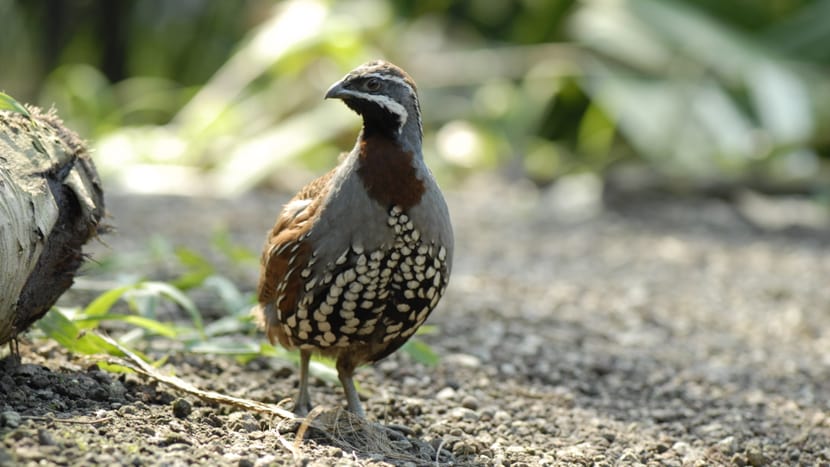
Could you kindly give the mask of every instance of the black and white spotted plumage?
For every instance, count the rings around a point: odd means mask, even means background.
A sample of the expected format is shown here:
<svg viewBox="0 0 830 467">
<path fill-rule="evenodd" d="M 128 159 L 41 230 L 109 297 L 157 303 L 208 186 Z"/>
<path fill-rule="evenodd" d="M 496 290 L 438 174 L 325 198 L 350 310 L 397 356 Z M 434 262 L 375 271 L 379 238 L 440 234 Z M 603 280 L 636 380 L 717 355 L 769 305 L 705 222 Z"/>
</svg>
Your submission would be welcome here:
<svg viewBox="0 0 830 467">
<path fill-rule="evenodd" d="M 351 377 L 356 366 L 386 357 L 405 343 L 427 319 L 446 289 L 452 267 L 453 237 L 446 203 L 421 154 L 422 127 L 415 83 L 402 69 L 381 60 L 360 66 L 330 88 L 325 97 L 339 98 L 363 117 L 364 125 L 353 150 L 335 169 L 307 186 L 285 206 L 269 236 L 263 255 L 257 312 L 271 340 L 301 351 L 301 385 L 294 411 L 301 414 L 310 408 L 307 379 L 308 358 L 313 352 L 337 358 L 337 368 L 351 411 L 364 415 Z"/>
<path fill-rule="evenodd" d="M 376 354 L 369 356 L 370 361 L 378 360 L 397 350 L 424 322 L 443 294 L 448 281 L 447 247 L 421 241 L 420 233 L 406 214 L 396 205 L 390 211 L 386 226 L 395 232 L 394 242 L 388 248 L 369 251 L 360 246 L 352 245 L 324 268 L 323 275 L 314 275 L 312 268 L 317 259 L 312 256 L 308 264 L 298 274 L 304 280 L 303 289 L 295 311 L 281 316 L 282 328 L 293 344 L 301 349 L 324 349 L 332 347 L 347 347 L 357 343 L 365 343 L 377 340 L 388 344 Z"/>
</svg>

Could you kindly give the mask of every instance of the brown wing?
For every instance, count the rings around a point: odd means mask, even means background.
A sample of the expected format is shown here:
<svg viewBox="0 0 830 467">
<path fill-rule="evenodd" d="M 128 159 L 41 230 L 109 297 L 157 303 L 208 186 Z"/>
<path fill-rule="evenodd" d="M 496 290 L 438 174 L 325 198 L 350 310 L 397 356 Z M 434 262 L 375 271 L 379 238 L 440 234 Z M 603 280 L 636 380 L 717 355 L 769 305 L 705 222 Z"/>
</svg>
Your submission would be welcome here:
<svg viewBox="0 0 830 467">
<path fill-rule="evenodd" d="M 322 199 L 328 190 L 328 186 L 336 170 L 337 169 L 333 169 L 309 183 L 298 192 L 291 201 L 302 199 Z"/>
<path fill-rule="evenodd" d="M 303 278 L 299 275 L 308 263 L 313 249 L 306 241 L 306 235 L 313 225 L 333 174 L 333 170 L 311 182 L 297 193 L 285 206 L 268 236 L 261 259 L 261 270 L 257 293 L 259 306 L 254 310 L 272 343 L 278 341 L 287 348 L 294 347 L 283 331 L 282 324 L 287 317 L 295 312 L 298 299 L 303 289 Z"/>
</svg>

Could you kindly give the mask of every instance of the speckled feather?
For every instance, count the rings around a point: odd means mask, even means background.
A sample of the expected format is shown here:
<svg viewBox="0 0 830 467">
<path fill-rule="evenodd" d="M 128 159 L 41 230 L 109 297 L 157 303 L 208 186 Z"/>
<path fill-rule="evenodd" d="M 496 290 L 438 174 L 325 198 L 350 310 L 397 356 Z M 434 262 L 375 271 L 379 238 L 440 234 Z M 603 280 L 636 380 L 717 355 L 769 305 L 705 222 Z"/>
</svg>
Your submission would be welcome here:
<svg viewBox="0 0 830 467">
<path fill-rule="evenodd" d="M 363 141 L 357 158 L 363 162 L 357 171 L 368 193 L 374 193 L 376 202 L 390 207 L 386 215 L 374 224 L 361 226 L 388 231 L 391 242 L 367 250 L 358 239 L 348 242 L 337 257 L 322 258 L 315 252 L 310 238 L 336 169 L 303 188 L 286 206 L 271 233 L 263 257 L 263 270 L 259 287 L 260 314 L 270 339 L 288 348 L 310 348 L 325 355 L 336 356 L 345 348 L 366 347 L 361 363 L 376 361 L 396 351 L 427 318 L 447 287 L 450 265 L 447 247 L 440 242 L 426 240 L 404 209 L 413 207 L 423 194 L 423 185 L 415 176 L 410 157 L 392 168 L 378 159 L 382 154 L 371 155 L 372 142 Z M 412 180 L 410 189 L 392 191 L 396 180 Z M 375 147 L 390 150 L 385 141 Z M 292 208 L 298 205 L 304 206 L 298 210 Z M 373 168 L 381 165 L 385 170 Z"/>
</svg>

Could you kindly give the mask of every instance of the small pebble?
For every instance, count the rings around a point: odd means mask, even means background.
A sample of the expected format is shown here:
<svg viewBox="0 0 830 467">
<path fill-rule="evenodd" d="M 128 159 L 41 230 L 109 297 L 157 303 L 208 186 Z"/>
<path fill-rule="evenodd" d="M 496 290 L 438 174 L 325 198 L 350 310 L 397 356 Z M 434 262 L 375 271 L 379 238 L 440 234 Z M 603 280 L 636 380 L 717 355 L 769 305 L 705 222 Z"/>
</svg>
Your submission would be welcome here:
<svg viewBox="0 0 830 467">
<path fill-rule="evenodd" d="M 446 447 L 446 444 L 442 438 L 433 438 L 430 442 L 431 447 L 436 451 L 436 453 L 440 446 L 441 450 L 442 449 Z"/>
<path fill-rule="evenodd" d="M 500 371 L 503 375 L 508 376 L 512 376 L 516 374 L 517 373 L 517 369 L 515 365 L 511 363 L 504 363 L 499 366 Z"/>
<path fill-rule="evenodd" d="M 447 355 L 443 360 L 449 365 L 455 367 L 479 368 L 481 365 L 481 360 L 477 357 L 472 355 L 460 353 Z"/>
<path fill-rule="evenodd" d="M 36 375 L 32 376 L 28 383 L 31 388 L 38 389 L 43 389 L 48 387 L 54 383 L 46 375 L 40 374 Z"/>
<path fill-rule="evenodd" d="M 510 421 L 511 417 L 509 413 L 503 410 L 497 410 L 493 416 L 493 420 L 497 423 L 502 424 L 506 423 Z"/>
<path fill-rule="evenodd" d="M 52 446 L 57 444 L 52 436 L 50 432 L 44 429 L 39 429 L 37 432 L 38 441 L 40 445 L 45 446 Z"/>
<path fill-rule="evenodd" d="M 4 447 L 0 444 L 0 465 L 15 465 L 15 460 L 11 453 Z"/>
<path fill-rule="evenodd" d="M 512 454 L 521 454 L 525 452 L 526 448 L 522 446 L 514 445 L 513 445 L 505 447 L 505 452 Z"/>
<path fill-rule="evenodd" d="M 259 423 L 251 414 L 244 412 L 234 412 L 228 416 L 228 424 L 231 429 L 238 432 L 245 432 L 249 433 L 261 430 Z"/>
<path fill-rule="evenodd" d="M 22 421 L 22 417 L 18 412 L 9 410 L 4 412 L 0 413 L 0 422 L 2 422 L 2 425 L 11 428 L 15 428 L 19 427 Z"/>
<path fill-rule="evenodd" d="M 476 454 L 476 447 L 469 443 L 460 441 L 453 445 L 452 451 L 455 456 L 467 456 Z"/>
<path fill-rule="evenodd" d="M 734 454 L 730 459 L 730 464 L 736 466 L 741 467 L 747 465 L 746 459 L 740 454 Z"/>
<path fill-rule="evenodd" d="M 456 394 L 456 392 L 453 388 L 449 387 L 444 387 L 443 389 L 438 392 L 435 396 L 436 399 L 441 400 L 446 400 L 454 398 Z"/>
<path fill-rule="evenodd" d="M 475 397 L 468 395 L 467 395 L 462 398 L 461 404 L 464 408 L 472 410 L 476 410 L 479 406 L 478 401 Z"/>
<path fill-rule="evenodd" d="M 716 443 L 717 449 L 724 453 L 730 455 L 734 453 L 737 449 L 737 444 L 735 440 L 734 436 L 727 436 Z"/>
<path fill-rule="evenodd" d="M 679 454 L 679 455 L 684 456 L 690 451 L 690 447 L 688 443 L 681 441 L 677 441 L 679 442 L 675 442 L 672 446 L 672 450 L 673 450 Z"/>
<path fill-rule="evenodd" d="M 768 465 L 770 461 L 769 457 L 764 454 L 760 449 L 755 449 L 751 448 L 747 450 L 745 455 L 748 464 L 754 467 L 762 467 Z"/>
<path fill-rule="evenodd" d="M 187 400 L 182 398 L 177 398 L 172 404 L 173 413 L 177 418 L 184 419 L 188 417 L 192 412 L 192 405 Z"/>
<path fill-rule="evenodd" d="M 479 419 L 478 415 L 473 411 L 469 409 L 462 407 L 455 407 L 449 411 L 448 416 L 453 419 L 458 420 L 463 420 L 474 421 Z"/>
</svg>

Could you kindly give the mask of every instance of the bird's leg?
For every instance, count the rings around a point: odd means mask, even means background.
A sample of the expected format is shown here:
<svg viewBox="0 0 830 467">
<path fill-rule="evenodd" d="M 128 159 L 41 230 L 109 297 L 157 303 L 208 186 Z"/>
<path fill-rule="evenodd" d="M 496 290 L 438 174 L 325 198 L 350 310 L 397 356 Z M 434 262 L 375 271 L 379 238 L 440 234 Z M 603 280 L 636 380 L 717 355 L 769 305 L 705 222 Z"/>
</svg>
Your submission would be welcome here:
<svg viewBox="0 0 830 467">
<path fill-rule="evenodd" d="M 304 416 L 308 414 L 311 409 L 311 404 L 308 386 L 309 366 L 309 362 L 311 355 L 311 350 L 300 350 L 300 371 L 299 392 L 295 402 L 294 413 L 299 416 Z"/>
<path fill-rule="evenodd" d="M 337 360 L 336 367 L 338 372 L 338 376 L 344 391 L 347 401 L 348 410 L 359 417 L 365 419 L 365 413 L 360 402 L 358 394 L 353 381 L 353 376 L 355 365 L 348 355 L 344 354 L 339 356 Z"/>
</svg>

